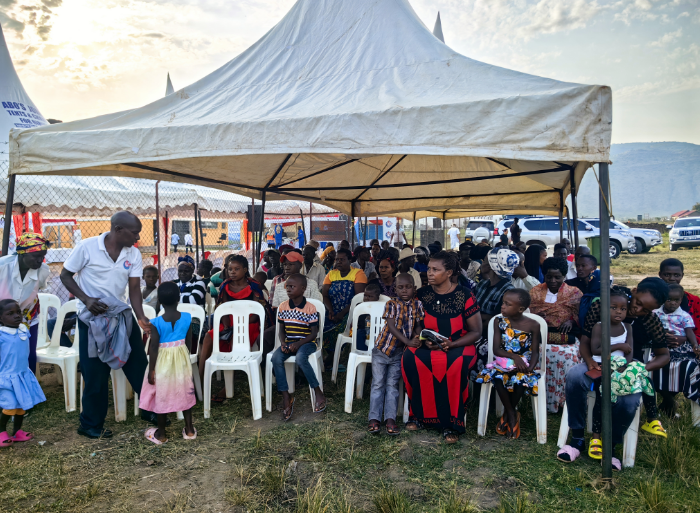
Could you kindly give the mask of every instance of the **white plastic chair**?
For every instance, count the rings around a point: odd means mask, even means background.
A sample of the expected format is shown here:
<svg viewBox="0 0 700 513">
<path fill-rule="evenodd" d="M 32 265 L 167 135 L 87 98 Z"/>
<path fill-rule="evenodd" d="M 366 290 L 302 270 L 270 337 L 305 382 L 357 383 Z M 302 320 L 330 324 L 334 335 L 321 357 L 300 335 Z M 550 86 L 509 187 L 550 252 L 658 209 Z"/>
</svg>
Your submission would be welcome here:
<svg viewBox="0 0 700 513">
<path fill-rule="evenodd" d="M 59 367 L 61 379 L 64 389 L 65 403 L 66 411 L 69 412 L 75 411 L 77 406 L 76 396 L 77 380 L 77 368 L 79 361 L 79 347 L 78 332 L 77 329 L 74 342 L 72 347 L 61 347 L 60 340 L 62 334 L 61 330 L 66 314 L 77 311 L 77 301 L 73 300 L 66 303 L 58 309 L 58 313 L 55 327 L 51 337 L 50 345 L 37 349 L 37 363 L 51 364 Z M 44 304 L 42 303 L 42 314 L 44 311 Z"/>
<path fill-rule="evenodd" d="M 238 370 L 246 372 L 248 376 L 253 413 L 253 419 L 258 421 L 262 416 L 261 394 L 263 390 L 260 366 L 262 359 L 262 348 L 254 352 L 250 350 L 249 333 L 249 315 L 258 315 L 261 327 L 265 327 L 265 310 L 259 303 L 251 301 L 236 301 L 220 305 L 215 311 L 213 325 L 214 333 L 212 354 L 205 364 L 204 387 L 204 418 L 209 418 L 211 414 L 211 389 L 212 373 L 223 369 L 225 382 L 227 399 L 233 397 L 233 371 Z M 232 351 L 228 353 L 219 352 L 219 327 L 221 318 L 225 316 L 233 316 Z"/>
<path fill-rule="evenodd" d="M 321 389 L 323 392 L 323 378 L 322 374 L 323 366 L 323 331 L 325 315 L 325 306 L 322 301 L 306 298 L 306 300 L 315 306 L 319 317 L 319 329 L 317 339 L 317 351 L 312 354 L 309 358 L 309 362 L 315 373 Z M 275 343 L 274 349 L 266 355 L 265 382 L 266 408 L 268 412 L 272 412 L 272 383 L 274 378 L 273 367 L 271 362 L 273 354 L 281 345 L 279 322 L 276 322 Z M 296 362 L 296 356 L 291 356 L 285 362 L 285 368 L 289 389 L 289 393 L 294 393 Z M 309 387 L 310 391 L 312 411 L 315 411 L 315 392 L 313 388 Z"/>
<path fill-rule="evenodd" d="M 547 439 L 546 380 L 546 348 L 548 331 L 546 321 L 541 317 L 533 314 L 525 313 L 523 315 L 538 322 L 540 326 L 540 332 L 541 336 L 539 365 L 541 377 L 538 381 L 538 395 L 531 397 L 537 432 L 537 441 L 541 444 L 545 444 Z M 485 436 L 490 398 L 493 387 L 493 383 L 482 383 L 481 387 L 477 434 L 481 436 Z M 495 334 L 495 323 L 498 317 L 493 317 L 489 323 L 488 330 L 488 362 L 492 362 L 494 358 L 493 351 L 493 341 Z M 496 398 L 498 416 L 502 415 L 503 407 L 498 396 Z"/>
<path fill-rule="evenodd" d="M 214 311 L 215 307 L 215 300 L 211 295 L 208 288 L 207 289 L 205 300 L 206 309 L 205 309 L 207 316 L 212 315 Z"/>
<path fill-rule="evenodd" d="M 356 395 L 358 399 L 362 398 L 363 393 L 366 365 L 371 363 L 372 359 L 371 352 L 375 345 L 376 340 L 383 328 L 385 321 L 382 317 L 385 309 L 385 302 L 370 302 L 357 305 L 353 313 L 353 326 L 354 326 L 351 351 L 348 359 L 345 392 L 345 411 L 352 414 L 353 393 L 356 387 Z M 361 350 L 357 348 L 357 340 L 359 317 L 363 315 L 370 315 L 370 335 L 367 350 Z"/>
<path fill-rule="evenodd" d="M 61 302 L 59 297 L 53 294 L 39 293 L 38 298 L 40 306 L 37 343 L 37 349 L 46 348 L 51 344 L 52 338 L 48 334 L 47 326 L 49 309 L 52 308 L 58 312 L 61 307 Z"/>
<path fill-rule="evenodd" d="M 633 467 L 635 462 L 638 434 L 640 419 L 640 406 L 638 405 L 634 418 L 623 438 L 623 454 L 622 463 L 623 467 Z M 562 417 L 557 444 L 559 448 L 565 447 L 568 437 L 569 428 L 568 421 L 568 411 L 566 403 L 562 412 Z M 592 417 L 595 400 L 595 392 L 589 392 L 587 396 L 588 400 L 587 431 L 592 432 Z"/>
<path fill-rule="evenodd" d="M 347 322 L 344 332 L 338 335 L 333 360 L 332 374 L 331 378 L 334 383 L 337 383 L 337 378 L 340 358 L 342 349 L 344 345 L 352 343 L 352 338 L 350 335 L 350 328 L 356 325 L 353 323 Z M 353 313 L 356 306 L 364 301 L 364 293 L 359 293 L 354 296 L 351 302 L 348 319 L 353 319 Z M 379 301 L 383 303 L 389 302 L 390 298 L 384 295 L 380 295 Z"/>
</svg>

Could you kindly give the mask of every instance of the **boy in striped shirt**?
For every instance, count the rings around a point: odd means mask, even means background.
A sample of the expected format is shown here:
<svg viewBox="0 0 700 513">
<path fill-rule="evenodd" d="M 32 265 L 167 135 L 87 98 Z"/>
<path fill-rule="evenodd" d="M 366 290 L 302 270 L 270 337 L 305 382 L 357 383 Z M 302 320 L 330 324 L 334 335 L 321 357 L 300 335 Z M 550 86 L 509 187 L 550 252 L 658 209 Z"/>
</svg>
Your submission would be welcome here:
<svg viewBox="0 0 700 513">
<path fill-rule="evenodd" d="M 291 356 L 296 356 L 296 363 L 304 374 L 310 386 L 315 392 L 315 398 L 314 412 L 319 413 L 326 409 L 326 399 L 320 387 L 315 373 L 308 359 L 317 351 L 316 340 L 319 328 L 319 315 L 314 305 L 307 301 L 304 295 L 307 284 L 306 276 L 299 274 L 291 274 L 284 284 L 289 299 L 279 305 L 277 313 L 281 346 L 273 352 L 272 363 L 278 390 L 283 396 L 283 405 L 282 420 L 287 421 L 291 419 L 293 413 L 295 398 L 289 392 L 284 362 Z"/>
</svg>

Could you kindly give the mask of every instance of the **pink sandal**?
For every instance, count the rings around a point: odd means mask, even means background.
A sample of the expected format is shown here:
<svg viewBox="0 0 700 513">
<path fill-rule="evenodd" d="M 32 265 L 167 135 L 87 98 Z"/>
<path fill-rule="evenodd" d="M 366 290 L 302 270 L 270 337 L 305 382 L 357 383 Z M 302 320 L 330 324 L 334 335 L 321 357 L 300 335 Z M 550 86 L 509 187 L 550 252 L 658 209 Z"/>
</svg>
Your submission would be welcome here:
<svg viewBox="0 0 700 513">
<path fill-rule="evenodd" d="M 196 439 L 197 435 L 197 431 L 195 427 L 194 430 L 194 434 L 190 436 L 191 435 L 187 435 L 186 430 L 187 429 L 183 428 L 182 435 L 183 435 L 183 439 L 188 440 L 192 440 Z"/>
<path fill-rule="evenodd" d="M 12 438 L 13 442 L 26 442 L 34 438 L 34 436 L 32 433 L 28 433 L 20 429 L 16 432 Z"/>
<path fill-rule="evenodd" d="M 14 440 L 9 435 L 6 430 L 5 432 L 0 433 L 0 448 L 7 448 L 12 446 L 14 442 Z"/>
<path fill-rule="evenodd" d="M 567 463 L 571 463 L 575 461 L 581 454 L 579 450 L 569 445 L 565 445 L 557 454 L 557 460 Z M 566 454 L 569 458 L 568 460 L 561 458 Z"/>
<path fill-rule="evenodd" d="M 155 435 L 156 432 L 158 428 L 154 427 L 150 428 L 145 431 L 145 436 L 148 440 L 157 445 L 161 445 L 167 442 L 167 438 L 165 441 L 160 441 Z"/>
</svg>

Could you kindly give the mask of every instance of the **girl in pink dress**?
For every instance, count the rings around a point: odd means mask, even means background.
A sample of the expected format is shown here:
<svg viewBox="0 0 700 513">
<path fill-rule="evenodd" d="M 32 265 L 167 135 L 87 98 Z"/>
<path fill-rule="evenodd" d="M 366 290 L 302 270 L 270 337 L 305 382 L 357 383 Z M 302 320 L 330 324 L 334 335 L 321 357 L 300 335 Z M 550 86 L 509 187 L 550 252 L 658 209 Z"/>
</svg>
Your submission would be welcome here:
<svg viewBox="0 0 700 513">
<path fill-rule="evenodd" d="M 167 413 L 182 411 L 184 416 L 183 438 L 187 440 L 196 438 L 196 430 L 193 426 L 191 409 L 196 402 L 190 357 L 190 348 L 192 341 L 191 314 L 176 310 L 180 299 L 180 289 L 174 282 L 166 282 L 158 287 L 158 301 L 164 309 L 164 314 L 151 321 L 152 326 L 149 350 L 149 367 L 143 383 L 139 404 L 140 408 L 158 414 L 158 427 L 147 429 L 145 433 L 146 438 L 156 444 L 167 442 L 166 431 Z"/>
</svg>

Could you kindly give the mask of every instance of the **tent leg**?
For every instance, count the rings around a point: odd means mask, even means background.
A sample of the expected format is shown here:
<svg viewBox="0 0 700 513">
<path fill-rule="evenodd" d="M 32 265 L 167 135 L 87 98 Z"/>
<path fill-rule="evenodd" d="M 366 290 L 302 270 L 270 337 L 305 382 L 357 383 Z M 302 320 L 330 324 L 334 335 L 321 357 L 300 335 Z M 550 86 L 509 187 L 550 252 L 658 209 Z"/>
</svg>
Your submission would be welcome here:
<svg viewBox="0 0 700 513">
<path fill-rule="evenodd" d="M 156 231 L 154 234 L 154 240 L 156 244 L 157 257 L 158 261 L 158 283 L 161 284 L 161 246 L 160 223 L 159 193 L 159 186 L 160 180 L 157 180 L 155 186 L 155 190 L 156 196 L 155 200 L 156 210 Z"/>
<path fill-rule="evenodd" d="M 2 256 L 8 256 L 12 216 L 12 208 L 14 200 L 15 187 L 16 179 L 16 175 L 9 175 L 4 224 L 2 247 Z"/>
<path fill-rule="evenodd" d="M 610 345 L 610 286 L 601 286 L 600 300 L 601 308 L 601 332 L 602 346 L 601 350 L 602 368 L 602 419 L 603 453 L 603 478 L 612 478 L 612 456 L 613 452 L 612 441 L 611 392 Z M 610 272 L 609 229 L 610 218 L 609 209 L 609 168 L 608 163 L 599 163 L 600 181 L 599 209 L 600 223 L 600 262 L 601 284 L 608 284 Z"/>
<path fill-rule="evenodd" d="M 575 171 L 573 167 L 570 171 L 570 178 L 571 196 L 572 210 L 574 229 L 573 227 L 574 239 L 574 243 L 576 249 L 579 245 L 578 220 L 577 203 L 577 194 L 575 182 Z"/>
<path fill-rule="evenodd" d="M 259 257 L 262 251 L 263 238 L 263 232 L 265 224 L 264 220 L 265 216 L 266 196 L 266 190 L 263 190 L 262 195 L 262 210 L 261 214 L 259 231 L 258 244 L 258 249 L 256 253 Z"/>
<path fill-rule="evenodd" d="M 559 222 L 560 240 L 560 244 L 563 239 L 564 230 L 563 227 L 563 190 L 559 190 L 560 195 L 559 216 Z"/>
<path fill-rule="evenodd" d="M 199 264 L 199 239 L 197 226 L 198 210 L 197 204 L 195 202 L 194 207 L 194 220 L 195 242 L 195 259 L 197 268 Z"/>
<path fill-rule="evenodd" d="M 413 214 L 412 233 L 412 245 L 415 250 L 416 245 L 415 241 L 416 221 L 416 214 L 415 210 Z"/>
<path fill-rule="evenodd" d="M 309 228 L 310 234 L 308 238 L 307 239 L 307 243 L 312 239 L 313 235 L 313 221 L 312 202 L 310 202 L 309 205 Z"/>
</svg>

